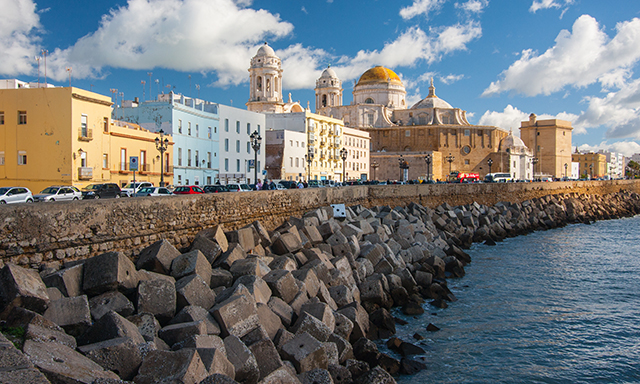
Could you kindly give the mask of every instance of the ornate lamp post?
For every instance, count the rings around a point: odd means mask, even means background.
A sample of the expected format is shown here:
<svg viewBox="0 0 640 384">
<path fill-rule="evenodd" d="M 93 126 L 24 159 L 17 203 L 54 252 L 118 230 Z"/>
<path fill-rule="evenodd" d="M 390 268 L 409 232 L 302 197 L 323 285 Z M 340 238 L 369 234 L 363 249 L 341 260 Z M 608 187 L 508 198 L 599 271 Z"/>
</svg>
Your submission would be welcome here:
<svg viewBox="0 0 640 384">
<path fill-rule="evenodd" d="M 160 182 L 160 187 L 165 187 L 164 180 L 164 152 L 167 150 L 169 141 L 166 137 L 163 140 L 164 133 L 161 128 L 158 132 L 161 136 L 155 138 L 156 149 L 160 152 L 161 171 Z"/>
<path fill-rule="evenodd" d="M 564 164 L 565 172 L 565 179 L 569 178 L 568 177 L 568 173 L 567 175 L 568 169 L 568 163 L 566 163 Z"/>
<path fill-rule="evenodd" d="M 451 169 L 452 163 L 455 159 L 455 155 L 454 157 L 450 152 L 449 155 L 445 158 L 448 163 L 449 161 L 449 174 L 451 174 Z"/>
<path fill-rule="evenodd" d="M 487 161 L 487 163 L 489 167 L 489 174 L 493 173 L 492 172 L 491 170 L 492 168 L 493 161 L 490 157 Z"/>
<path fill-rule="evenodd" d="M 533 167 L 534 173 L 533 171 L 534 181 L 535 179 L 535 167 L 538 162 L 539 161 L 537 157 L 534 157 L 532 160 Z"/>
<path fill-rule="evenodd" d="M 375 161 L 374 160 L 370 166 L 373 170 L 373 180 L 376 180 L 375 173 L 376 169 L 381 165 Z"/>
<path fill-rule="evenodd" d="M 309 183 L 311 179 L 311 165 L 314 157 L 313 148 L 311 147 L 309 147 L 307 156 L 306 154 L 305 157 L 305 158 L 308 164 L 308 168 L 307 181 Z"/>
<path fill-rule="evenodd" d="M 254 183 L 257 183 L 257 176 L 258 168 L 257 163 L 258 151 L 260 150 L 262 138 L 261 137 L 257 130 L 250 135 L 251 147 L 253 148 L 254 152 Z"/>
<path fill-rule="evenodd" d="M 589 167 L 590 172 L 589 173 L 590 179 L 593 179 L 593 164 L 590 164 Z"/>
<path fill-rule="evenodd" d="M 432 156 L 433 155 L 429 154 L 424 157 L 427 167 L 427 180 L 430 181 L 431 179 L 431 175 L 430 168 L 432 161 Z"/>
<path fill-rule="evenodd" d="M 408 173 L 409 165 L 407 161 L 401 156 L 399 159 L 399 168 L 401 169 L 401 173 L 402 181 L 406 182 L 408 178 Z"/>
<path fill-rule="evenodd" d="M 344 183 L 346 182 L 345 175 L 346 175 L 345 162 L 347 158 L 348 154 L 348 150 L 345 150 L 347 149 L 343 147 L 340 151 L 339 153 L 342 160 L 342 174 L 343 172 L 342 182 Z"/>
</svg>

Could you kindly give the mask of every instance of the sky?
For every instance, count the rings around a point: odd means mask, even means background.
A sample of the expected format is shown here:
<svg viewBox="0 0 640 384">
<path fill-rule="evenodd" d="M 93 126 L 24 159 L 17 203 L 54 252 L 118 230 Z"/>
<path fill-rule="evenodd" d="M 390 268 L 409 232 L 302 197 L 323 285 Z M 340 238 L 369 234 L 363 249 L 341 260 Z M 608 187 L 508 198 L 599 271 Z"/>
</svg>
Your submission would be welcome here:
<svg viewBox="0 0 640 384">
<path fill-rule="evenodd" d="M 73 86 L 120 98 L 148 100 L 161 92 L 174 92 L 244 109 L 249 96 L 249 60 L 266 41 L 283 61 L 283 96 L 314 108 L 314 85 L 323 70 L 330 64 L 343 82 L 345 104 L 351 102 L 354 82 L 368 69 L 379 64 L 398 72 L 406 88 L 409 106 L 428 95 L 429 80 L 433 77 L 437 96 L 466 111 L 471 124 L 494 125 L 518 134 L 518 126 L 533 112 L 541 119 L 556 118 L 573 122 L 573 145 L 583 151 L 603 149 L 630 155 L 640 152 L 640 2 L 636 0 L 310 0 L 287 1 L 279 0 L 0 0 L 0 78 L 17 78 L 24 81 L 45 81 L 45 50 L 47 81 L 60 86 Z"/>
</svg>

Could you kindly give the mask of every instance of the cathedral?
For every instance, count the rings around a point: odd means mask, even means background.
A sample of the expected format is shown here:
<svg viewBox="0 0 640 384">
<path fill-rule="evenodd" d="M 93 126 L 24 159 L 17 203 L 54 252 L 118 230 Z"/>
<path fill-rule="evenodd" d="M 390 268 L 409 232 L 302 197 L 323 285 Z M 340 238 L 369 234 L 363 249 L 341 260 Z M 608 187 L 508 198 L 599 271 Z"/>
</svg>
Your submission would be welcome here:
<svg viewBox="0 0 640 384">
<path fill-rule="evenodd" d="M 478 173 L 482 177 L 489 172 L 507 172 L 517 179 L 534 179 L 535 154 L 516 136 L 498 127 L 473 125 L 467 120 L 466 111 L 456 108 L 436 95 L 436 90 L 432 78 L 427 97 L 411 106 L 407 105 L 405 88 L 401 79 L 393 70 L 377 65 L 363 73 L 353 87 L 353 100 L 350 104 L 344 105 L 342 82 L 331 67 L 325 68 L 315 86 L 315 113 L 342 121 L 346 127 L 368 132 L 370 138 L 369 149 L 370 153 L 369 162 L 372 177 L 381 180 L 424 179 L 445 180 L 451 172 Z M 306 110 L 298 103 L 289 99 L 286 104 L 281 96 L 282 72 L 280 60 L 272 49 L 265 42 L 251 62 L 250 73 L 250 96 L 247 106 L 249 110 L 267 113 L 293 113 Z"/>
</svg>

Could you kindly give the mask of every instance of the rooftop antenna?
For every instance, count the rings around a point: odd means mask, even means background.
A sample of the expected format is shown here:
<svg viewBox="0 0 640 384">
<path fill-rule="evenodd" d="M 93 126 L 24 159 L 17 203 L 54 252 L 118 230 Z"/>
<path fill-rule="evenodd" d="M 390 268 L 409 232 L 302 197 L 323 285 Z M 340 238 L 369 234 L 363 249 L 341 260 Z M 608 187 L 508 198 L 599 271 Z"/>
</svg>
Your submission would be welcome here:
<svg viewBox="0 0 640 384">
<path fill-rule="evenodd" d="M 71 86 L 71 77 L 72 67 L 66 67 L 66 71 L 68 72 L 69 86 L 70 88 Z"/>
<path fill-rule="evenodd" d="M 149 89 L 150 99 L 151 99 L 152 92 L 151 88 L 152 84 L 152 72 L 148 72 L 147 75 L 149 76 L 149 80 L 150 90 Z"/>
<path fill-rule="evenodd" d="M 200 86 L 201 85 L 197 84 L 195 86 L 197 90 L 198 94 L 198 100 L 200 97 Z"/>
<path fill-rule="evenodd" d="M 47 87 L 47 70 L 46 61 L 46 57 L 48 53 L 48 51 L 44 49 L 43 48 L 42 53 L 44 57 L 44 66 L 45 72 L 44 70 L 45 78 L 45 87 Z"/>
<path fill-rule="evenodd" d="M 35 60 L 37 61 L 38 73 L 38 86 L 39 88 L 40 80 L 40 63 L 41 57 L 39 56 L 35 56 Z"/>
<path fill-rule="evenodd" d="M 114 109 L 113 119 L 114 118 L 116 118 L 117 104 L 117 94 L 118 90 L 113 88 L 111 88 L 110 91 L 112 94 L 112 98 L 115 98 Z"/>
<path fill-rule="evenodd" d="M 123 107 L 124 99 L 124 92 L 120 92 L 121 104 L 121 114 L 123 121 L 124 119 L 124 111 Z"/>
<path fill-rule="evenodd" d="M 159 79 L 156 79 L 155 82 L 157 86 L 158 91 L 157 92 L 158 96 L 160 94 L 160 90 Z"/>
<path fill-rule="evenodd" d="M 143 79 L 141 82 L 143 91 L 143 97 L 142 101 L 145 101 L 145 87 L 146 83 Z"/>
</svg>

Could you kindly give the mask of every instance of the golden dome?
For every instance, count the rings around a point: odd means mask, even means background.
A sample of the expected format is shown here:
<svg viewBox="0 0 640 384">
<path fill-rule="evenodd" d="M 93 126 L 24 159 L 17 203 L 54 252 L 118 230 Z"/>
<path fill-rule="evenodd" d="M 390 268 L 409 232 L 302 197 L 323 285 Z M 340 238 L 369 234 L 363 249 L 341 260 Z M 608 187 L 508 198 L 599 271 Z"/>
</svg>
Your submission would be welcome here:
<svg viewBox="0 0 640 384">
<path fill-rule="evenodd" d="M 377 66 L 366 71 L 360 78 L 357 84 L 358 85 L 376 83 L 395 83 L 399 85 L 403 85 L 401 80 L 397 74 L 393 71 L 387 68 L 381 66 Z"/>
</svg>

